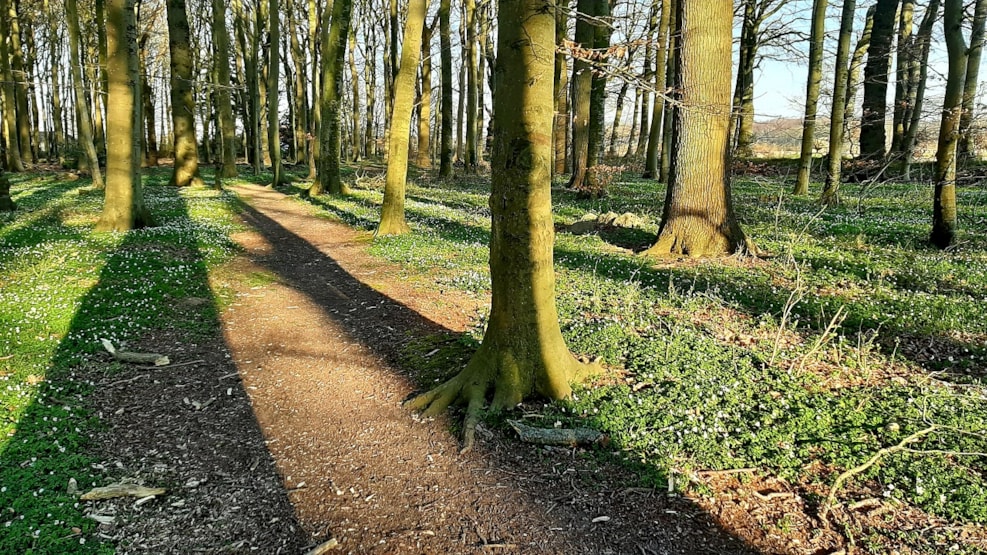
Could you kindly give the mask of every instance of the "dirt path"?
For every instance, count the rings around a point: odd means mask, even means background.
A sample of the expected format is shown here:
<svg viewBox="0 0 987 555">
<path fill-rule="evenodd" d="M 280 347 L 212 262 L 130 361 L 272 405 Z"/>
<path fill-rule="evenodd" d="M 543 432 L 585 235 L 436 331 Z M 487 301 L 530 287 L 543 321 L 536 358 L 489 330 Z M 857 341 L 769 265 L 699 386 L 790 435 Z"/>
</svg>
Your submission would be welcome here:
<svg viewBox="0 0 987 555">
<path fill-rule="evenodd" d="M 470 455 L 461 456 L 447 420 L 421 422 L 399 405 L 414 391 L 410 369 L 399 367 L 400 344 L 419 334 L 461 330 L 475 311 L 477 300 L 422 290 L 401 282 L 399 270 L 366 255 L 366 237 L 344 226 L 313 215 L 311 208 L 262 187 L 243 186 L 235 189 L 247 205 L 243 219 L 254 230 L 235 237 L 247 253 L 235 262 L 227 279 L 237 292 L 234 304 L 221 316 L 224 336 L 254 412 L 309 546 L 335 538 L 346 553 L 748 553 L 741 543 L 720 530 L 705 513 L 687 501 L 628 486 L 632 483 L 624 472 L 562 450 L 538 449 L 495 434 Z"/>
</svg>

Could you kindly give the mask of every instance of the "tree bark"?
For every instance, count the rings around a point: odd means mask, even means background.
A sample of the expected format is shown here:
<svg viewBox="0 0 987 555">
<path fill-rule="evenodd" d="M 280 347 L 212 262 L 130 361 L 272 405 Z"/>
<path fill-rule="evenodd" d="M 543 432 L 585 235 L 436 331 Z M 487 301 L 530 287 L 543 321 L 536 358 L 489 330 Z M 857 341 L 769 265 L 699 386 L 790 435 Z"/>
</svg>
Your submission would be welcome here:
<svg viewBox="0 0 987 555">
<path fill-rule="evenodd" d="M 891 153 L 896 155 L 902 153 L 904 134 L 906 133 L 909 90 L 915 86 L 909 79 L 910 58 L 914 55 L 914 38 L 912 33 L 914 14 L 914 0 L 901 0 L 898 18 L 898 35 L 897 33 L 895 96 L 893 105 Z"/>
<path fill-rule="evenodd" d="M 360 117 L 360 91 L 359 89 L 360 81 L 355 59 L 355 52 L 357 47 L 355 28 L 351 23 L 348 35 L 348 59 L 350 75 L 351 89 L 351 100 L 352 106 L 351 115 L 351 125 L 352 129 L 351 142 L 354 162 L 358 161 L 362 159 L 364 145 L 362 137 Z"/>
<path fill-rule="evenodd" d="M 943 27 L 949 62 L 941 123 L 939 132 L 935 168 L 935 183 L 933 213 L 933 223 L 930 240 L 937 248 L 944 249 L 952 245 L 955 239 L 957 220 L 956 190 L 956 154 L 959 136 L 960 120 L 967 63 L 967 53 L 962 31 L 963 9 L 962 0 L 944 0 L 944 12 Z"/>
<path fill-rule="evenodd" d="M 481 346 L 460 374 L 438 387 L 410 401 L 408 405 L 429 415 L 438 414 L 455 402 L 468 405 L 464 433 L 464 451 L 472 447 L 479 413 L 492 390 L 491 410 L 507 410 L 534 393 L 554 400 L 571 395 L 570 382 L 590 373 L 600 371 L 598 366 L 583 365 L 568 351 L 560 330 L 555 301 L 553 254 L 554 233 L 551 212 L 551 142 L 547 131 L 551 128 L 553 110 L 554 16 L 542 0 L 499 0 L 498 73 L 494 110 L 498 135 L 493 149 L 491 201 L 492 217 L 490 259 L 492 290 L 491 313 Z"/>
<path fill-rule="evenodd" d="M 909 105 L 908 124 L 903 141 L 903 176 L 906 180 L 910 179 L 910 169 L 924 102 L 924 97 L 927 80 L 928 64 L 932 33 L 940 2 L 939 0 L 930 0 L 915 39 L 918 56 L 912 58 L 909 70 L 910 75 L 909 80 L 915 84 L 908 101 Z"/>
<path fill-rule="evenodd" d="M 2 90 L 4 110 L 3 109 L 4 122 L 7 132 L 6 137 L 7 141 L 6 148 L 6 163 L 9 171 L 20 172 L 25 170 L 19 143 L 18 124 L 16 107 L 17 103 L 15 81 L 10 62 L 10 54 L 6 40 L 0 40 L 0 90 Z M 8 0 L 0 0 L 0 37 L 6 37 L 10 35 L 10 19 L 5 15 L 9 12 Z"/>
<path fill-rule="evenodd" d="M 334 195 L 348 194 L 348 188 L 343 184 L 340 174 L 340 108 L 341 102 L 340 93 L 352 7 L 352 0 L 335 0 L 332 5 L 331 22 L 329 17 L 322 17 L 322 58 L 323 62 L 321 79 L 322 89 L 320 96 L 321 102 L 320 153 L 317 179 L 309 190 L 309 194 L 316 195 L 325 192 Z"/>
<path fill-rule="evenodd" d="M 416 152 L 416 165 L 421 169 L 431 169 L 430 142 L 431 98 L 432 65 L 431 60 L 431 42 L 433 27 L 425 25 L 422 32 L 422 45 L 421 80 L 420 98 L 417 111 L 418 127 L 417 135 L 418 141 Z"/>
<path fill-rule="evenodd" d="M 555 118 L 553 124 L 554 165 L 554 175 L 560 175 L 567 172 L 567 143 L 569 127 L 568 82 L 567 57 L 566 53 L 562 47 L 563 42 L 566 38 L 568 1 L 565 0 L 562 4 L 565 9 L 556 9 L 556 48 L 554 72 Z"/>
<path fill-rule="evenodd" d="M 198 156 L 194 113 L 195 105 L 192 92 L 192 69 L 191 48 L 189 42 L 189 28 L 185 0 L 167 0 L 167 11 L 171 77 L 171 97 L 174 140 L 174 168 L 170 182 L 172 186 L 203 186 L 198 167 Z"/>
<path fill-rule="evenodd" d="M 476 173 L 478 160 L 477 120 L 479 116 L 478 111 L 478 89 L 479 85 L 478 60 L 476 49 L 477 39 L 477 13 L 475 0 L 464 0 L 466 29 L 465 58 L 464 62 L 466 75 L 465 140 L 464 162 L 466 174 Z"/>
<path fill-rule="evenodd" d="M 11 71 L 14 81 L 15 105 L 7 107 L 16 111 L 16 129 L 10 129 L 11 136 L 16 130 L 17 138 L 17 145 L 20 151 L 20 157 L 23 163 L 33 163 L 35 160 L 32 148 L 31 126 L 28 97 L 31 78 L 25 70 L 25 64 L 23 48 L 21 42 L 20 18 L 18 12 L 19 0 L 5 0 L 9 34 L 3 35 L 9 38 L 9 50 Z"/>
<path fill-rule="evenodd" d="M 140 174 L 141 140 L 139 133 L 141 117 L 140 85 L 134 0 L 107 0 L 106 12 L 108 99 L 109 110 L 107 116 L 108 133 L 107 168 L 104 207 L 96 227 L 96 231 L 124 231 L 154 225 L 151 216 L 144 204 Z"/>
<path fill-rule="evenodd" d="M 731 107 L 730 74 L 720 69 L 730 65 L 732 3 L 728 0 L 682 0 L 678 7 L 681 35 L 678 80 L 682 93 L 681 104 L 676 111 L 677 125 L 674 155 L 660 230 L 655 244 L 644 253 L 650 256 L 686 255 L 696 257 L 758 252 L 740 228 L 733 211 L 729 177 L 729 130 Z"/>
<path fill-rule="evenodd" d="M 854 0 L 844 0 L 842 10 L 834 74 L 834 80 L 830 122 L 828 159 L 826 180 L 820 201 L 827 204 L 838 204 L 838 195 L 841 178 L 845 126 L 844 121 L 846 109 L 847 83 L 849 69 L 847 65 L 856 4 Z"/>
<path fill-rule="evenodd" d="M 864 88 L 863 111 L 861 122 L 860 145 L 860 159 L 865 160 L 883 160 L 886 155 L 887 134 L 885 129 L 886 123 L 887 93 L 891 45 L 894 37 L 895 19 L 899 0 L 877 0 L 867 57 L 867 63 L 864 69 Z"/>
<path fill-rule="evenodd" d="M 215 50 L 213 61 L 215 65 L 216 84 L 215 99 L 222 142 L 222 164 L 218 171 L 220 178 L 231 178 L 237 176 L 236 158 L 237 148 L 235 121 L 233 115 L 231 99 L 231 75 L 229 57 L 230 42 L 226 19 L 226 3 L 222 0 L 212 0 L 213 17 L 212 24 L 212 34 Z"/>
<path fill-rule="evenodd" d="M 93 140 L 93 135 L 89 117 L 89 109 L 84 88 L 82 68 L 82 54 L 80 43 L 79 21 L 77 4 L 76 0 L 65 0 L 66 17 L 69 31 L 69 46 L 70 70 L 76 98 L 75 103 L 77 119 L 78 142 L 81 149 L 92 178 L 93 188 L 100 190 L 104 188 L 103 178 L 99 165 L 98 155 Z"/>
<path fill-rule="evenodd" d="M 661 144 L 662 125 L 665 105 L 665 99 L 667 84 L 667 66 L 671 0 L 656 0 L 661 3 L 658 33 L 658 44 L 655 71 L 655 88 L 656 92 L 648 138 L 645 165 L 644 178 L 652 179 L 659 177 L 659 155 Z"/>
<path fill-rule="evenodd" d="M 807 195 L 813 152 L 818 100 L 822 75 L 822 59 L 825 34 L 825 17 L 828 0 L 814 0 L 813 5 L 810 35 L 809 65 L 808 72 L 799 168 L 793 194 L 798 195 Z"/>
<path fill-rule="evenodd" d="M 269 4 L 268 9 L 268 33 L 267 100 L 267 134 L 268 148 L 273 175 L 272 186 L 277 187 L 286 182 L 283 173 L 280 133 L 279 95 L 280 63 L 279 47 L 280 41 L 280 0 L 267 0 Z"/>
<path fill-rule="evenodd" d="M 52 41 L 49 51 L 51 72 L 51 86 L 52 122 L 54 135 L 49 154 L 49 160 L 56 160 L 61 166 L 64 162 L 65 130 L 63 124 L 63 110 L 61 92 L 62 73 L 61 69 L 62 57 L 62 41 L 64 40 L 57 16 L 50 6 L 49 0 L 44 0 L 43 8 L 48 17 L 48 31 Z"/>
<path fill-rule="evenodd" d="M 975 107 L 975 100 L 978 86 L 979 70 L 985 35 L 985 23 L 987 23 L 987 0 L 976 0 L 971 33 L 963 95 L 961 119 L 960 118 L 958 155 L 961 159 L 971 157 L 974 153 L 973 141 L 970 133 Z"/>
<path fill-rule="evenodd" d="M 580 17 L 580 14 L 595 16 L 596 0 L 577 0 L 577 20 L 575 26 L 575 42 L 579 51 L 574 57 L 572 66 L 571 91 L 572 129 L 571 147 L 572 169 L 568 187 L 574 189 L 582 188 L 588 165 L 589 127 L 590 123 L 592 80 L 592 66 L 587 58 L 593 47 L 594 41 L 594 27 L 586 17 Z"/>
<path fill-rule="evenodd" d="M 410 139 L 411 114 L 414 101 L 414 90 L 421 49 L 421 39 L 427 7 L 427 0 L 410 0 L 403 36 L 400 65 L 394 86 L 394 98 L 390 129 L 387 170 L 384 197 L 381 213 L 381 218 L 376 235 L 398 235 L 411 231 L 405 220 L 404 206 L 408 161 L 408 150 Z"/>
<path fill-rule="evenodd" d="M 451 0 L 440 0 L 438 15 L 440 28 L 441 113 L 441 130 L 439 159 L 440 165 L 439 174 L 440 178 L 451 178 L 453 174 L 453 87 L 451 32 L 451 25 L 450 18 Z"/>
</svg>

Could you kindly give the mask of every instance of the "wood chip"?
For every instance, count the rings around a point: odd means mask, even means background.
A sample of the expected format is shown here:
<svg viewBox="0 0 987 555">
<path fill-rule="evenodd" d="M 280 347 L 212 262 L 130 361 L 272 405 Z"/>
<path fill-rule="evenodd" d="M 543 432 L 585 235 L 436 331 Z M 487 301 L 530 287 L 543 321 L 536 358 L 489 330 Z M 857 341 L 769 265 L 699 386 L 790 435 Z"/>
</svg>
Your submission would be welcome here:
<svg viewBox="0 0 987 555">
<path fill-rule="evenodd" d="M 306 553 L 306 555 L 321 555 L 335 549 L 339 547 L 338 541 L 334 538 L 333 538 L 317 546 L 311 550 Z"/>
</svg>

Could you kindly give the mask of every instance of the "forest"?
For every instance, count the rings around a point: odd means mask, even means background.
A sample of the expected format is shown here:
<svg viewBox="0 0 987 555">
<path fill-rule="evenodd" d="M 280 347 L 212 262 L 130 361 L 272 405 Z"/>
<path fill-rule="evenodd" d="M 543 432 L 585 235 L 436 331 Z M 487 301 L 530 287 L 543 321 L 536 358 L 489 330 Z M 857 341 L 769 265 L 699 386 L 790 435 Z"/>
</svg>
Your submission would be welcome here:
<svg viewBox="0 0 987 555">
<path fill-rule="evenodd" d="M 987 549 L 987 120 L 979 77 L 987 16 L 987 0 L 437 0 L 0 0 L 0 553 L 563 553 L 720 554 L 984 553 Z"/>
</svg>

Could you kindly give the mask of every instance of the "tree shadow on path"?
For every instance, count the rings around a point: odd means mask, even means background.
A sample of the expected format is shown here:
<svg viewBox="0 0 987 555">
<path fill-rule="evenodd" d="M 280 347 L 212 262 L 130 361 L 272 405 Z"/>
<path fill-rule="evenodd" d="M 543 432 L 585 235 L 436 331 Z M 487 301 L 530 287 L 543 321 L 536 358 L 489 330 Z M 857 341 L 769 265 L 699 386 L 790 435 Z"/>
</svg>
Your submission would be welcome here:
<svg viewBox="0 0 987 555">
<path fill-rule="evenodd" d="M 424 315 L 438 295 L 416 296 L 410 287 L 396 286 L 400 296 L 389 296 L 398 277 L 365 271 L 362 280 L 354 274 L 354 257 L 344 254 L 339 261 L 331 254 L 353 247 L 354 233 L 346 227 L 310 215 L 307 207 L 287 201 L 280 193 L 240 186 L 244 221 L 258 233 L 245 245 L 254 268 L 270 273 L 274 281 L 243 293 L 224 320 L 237 364 L 282 473 L 298 484 L 292 496 L 299 520 L 309 533 L 334 532 L 344 547 L 362 552 L 489 552 L 489 548 L 520 553 L 749 553 L 755 551 L 719 527 L 712 517 L 690 501 L 643 487 L 635 475 L 590 453 L 521 444 L 495 431 L 470 455 L 462 455 L 444 420 L 422 423 L 399 404 L 418 387 L 427 387 L 435 377 L 409 361 L 404 348 L 410 342 L 436 336 L 454 338 L 461 335 Z"/>
</svg>

